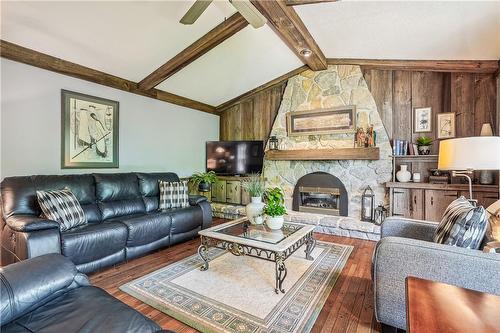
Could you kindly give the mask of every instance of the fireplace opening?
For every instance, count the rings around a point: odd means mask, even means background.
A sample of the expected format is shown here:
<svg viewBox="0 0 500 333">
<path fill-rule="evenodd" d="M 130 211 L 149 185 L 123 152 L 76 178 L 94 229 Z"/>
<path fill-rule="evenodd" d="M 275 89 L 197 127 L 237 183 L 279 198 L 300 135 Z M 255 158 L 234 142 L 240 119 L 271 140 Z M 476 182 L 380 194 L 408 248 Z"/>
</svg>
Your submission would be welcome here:
<svg viewBox="0 0 500 333">
<path fill-rule="evenodd" d="M 314 172 L 300 178 L 296 185 L 294 190 L 292 208 L 294 211 L 314 213 L 341 216 L 348 216 L 348 201 L 347 192 L 342 182 L 336 177 L 330 174 L 323 172 Z"/>
</svg>

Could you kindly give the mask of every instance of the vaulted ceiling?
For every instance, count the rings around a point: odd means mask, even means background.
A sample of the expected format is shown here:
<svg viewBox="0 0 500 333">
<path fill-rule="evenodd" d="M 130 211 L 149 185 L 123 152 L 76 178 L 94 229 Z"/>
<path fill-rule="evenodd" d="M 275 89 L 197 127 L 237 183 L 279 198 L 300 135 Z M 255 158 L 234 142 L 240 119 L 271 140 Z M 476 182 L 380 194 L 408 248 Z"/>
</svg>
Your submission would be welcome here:
<svg viewBox="0 0 500 333">
<path fill-rule="evenodd" d="M 226 1 L 214 1 L 193 25 L 188 26 L 177 23 L 194 1 L 135 2 L 119 1 L 88 2 L 84 1 L 1 1 L 1 39 L 44 53 L 133 81 L 138 82 L 233 14 L 236 10 Z M 327 58 L 404 59 L 442 59 L 480 60 L 500 58 L 500 2 L 372 2 L 342 1 L 298 6 L 294 8 Z M 304 64 L 266 24 L 260 30 L 247 26 L 161 83 L 156 88 L 216 106 Z"/>
</svg>

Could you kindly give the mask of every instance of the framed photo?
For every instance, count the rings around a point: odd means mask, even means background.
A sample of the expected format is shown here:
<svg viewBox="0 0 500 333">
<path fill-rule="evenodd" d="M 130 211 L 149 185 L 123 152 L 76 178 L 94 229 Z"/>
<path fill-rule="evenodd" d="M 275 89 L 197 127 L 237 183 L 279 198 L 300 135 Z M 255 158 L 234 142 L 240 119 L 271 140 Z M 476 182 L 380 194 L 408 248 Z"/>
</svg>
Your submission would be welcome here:
<svg viewBox="0 0 500 333">
<path fill-rule="evenodd" d="M 455 136 L 455 113 L 439 113 L 437 116 L 437 127 L 438 125 L 437 131 L 438 131 L 437 135 L 438 139 L 454 138 Z"/>
<path fill-rule="evenodd" d="M 420 108 L 414 108 L 414 132 L 417 133 L 428 132 L 432 132 L 432 111 L 431 107 L 424 107 Z"/>
<path fill-rule="evenodd" d="M 119 109 L 119 102 L 65 90 L 61 90 L 62 115 L 61 120 L 61 147 L 61 168 L 117 168 L 119 165 L 118 157 L 119 157 L 118 143 L 119 137 L 118 133 Z"/>
<path fill-rule="evenodd" d="M 287 114 L 287 128 L 289 136 L 320 135 L 323 134 L 346 133 L 355 133 L 356 129 L 356 106 L 347 106 L 345 107 L 323 109 L 307 111 L 291 112 Z"/>
</svg>

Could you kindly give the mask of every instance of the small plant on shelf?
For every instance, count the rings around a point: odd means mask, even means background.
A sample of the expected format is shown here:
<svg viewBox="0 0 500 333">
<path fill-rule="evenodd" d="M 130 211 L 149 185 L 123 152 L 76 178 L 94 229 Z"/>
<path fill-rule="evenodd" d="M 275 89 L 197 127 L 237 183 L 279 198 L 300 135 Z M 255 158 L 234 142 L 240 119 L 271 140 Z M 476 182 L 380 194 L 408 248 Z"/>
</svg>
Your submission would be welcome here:
<svg viewBox="0 0 500 333">
<path fill-rule="evenodd" d="M 266 223 L 270 229 L 279 229 L 283 226 L 284 218 L 283 216 L 287 213 L 284 204 L 284 194 L 281 188 L 276 187 L 267 189 L 264 193 L 264 197 L 265 205 L 263 212 L 267 216 Z"/>
<path fill-rule="evenodd" d="M 196 186 L 198 186 L 198 190 L 201 192 L 209 192 L 211 189 L 211 185 L 217 181 L 217 177 L 214 171 L 210 171 L 206 172 L 201 172 L 193 174 L 190 178 L 190 182 L 191 182 Z"/>
<path fill-rule="evenodd" d="M 422 137 L 417 138 L 417 141 L 418 151 L 420 155 L 429 155 L 431 150 L 431 146 L 433 142 L 433 139 L 429 137 L 424 136 L 420 136 Z"/>
</svg>

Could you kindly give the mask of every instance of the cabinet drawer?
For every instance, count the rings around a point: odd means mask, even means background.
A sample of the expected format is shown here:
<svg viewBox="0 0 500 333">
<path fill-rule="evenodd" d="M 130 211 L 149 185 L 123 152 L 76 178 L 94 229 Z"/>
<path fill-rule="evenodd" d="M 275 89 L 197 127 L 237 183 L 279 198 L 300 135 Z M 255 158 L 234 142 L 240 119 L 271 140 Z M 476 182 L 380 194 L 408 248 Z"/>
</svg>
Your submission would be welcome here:
<svg viewBox="0 0 500 333">
<path fill-rule="evenodd" d="M 457 199 L 460 194 L 459 191 L 428 190 L 425 190 L 425 220 L 439 222 L 441 219 L 444 212 L 450 203 L 456 199 Z"/>
<path fill-rule="evenodd" d="M 212 190 L 212 200 L 216 202 L 226 202 L 226 181 L 222 180 L 218 180 L 214 185 L 214 187 Z"/>
<path fill-rule="evenodd" d="M 236 204 L 241 204 L 241 182 L 239 181 L 227 181 L 226 184 L 226 202 Z"/>
</svg>

